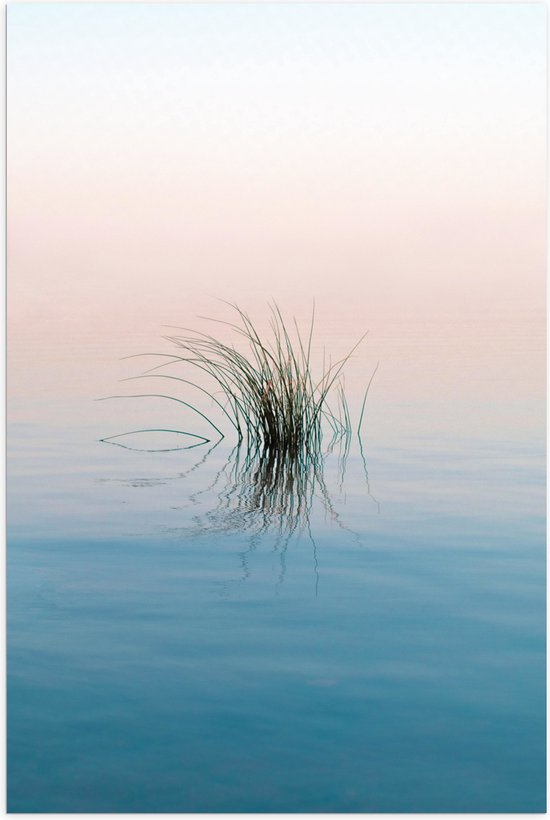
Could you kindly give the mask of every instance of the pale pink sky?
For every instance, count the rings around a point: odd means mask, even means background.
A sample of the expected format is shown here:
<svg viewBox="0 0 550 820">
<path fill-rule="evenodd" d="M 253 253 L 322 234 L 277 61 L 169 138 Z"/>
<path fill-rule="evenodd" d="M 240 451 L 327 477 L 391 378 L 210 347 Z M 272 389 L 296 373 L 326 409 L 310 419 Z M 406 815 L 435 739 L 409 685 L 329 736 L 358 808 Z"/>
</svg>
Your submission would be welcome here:
<svg viewBox="0 0 550 820">
<path fill-rule="evenodd" d="M 355 315 L 360 304 L 370 317 L 543 308 L 545 280 L 545 71 L 545 7 L 541 4 L 318 4 L 44 4 L 11 4 L 8 10 L 8 259 L 10 324 L 16 335 L 31 326 L 62 334 L 79 324 L 97 328 L 143 321 L 172 322 L 216 296 L 257 303 L 273 296 L 305 307 L 314 295 L 320 305 L 338 306 L 342 315 Z"/>
</svg>

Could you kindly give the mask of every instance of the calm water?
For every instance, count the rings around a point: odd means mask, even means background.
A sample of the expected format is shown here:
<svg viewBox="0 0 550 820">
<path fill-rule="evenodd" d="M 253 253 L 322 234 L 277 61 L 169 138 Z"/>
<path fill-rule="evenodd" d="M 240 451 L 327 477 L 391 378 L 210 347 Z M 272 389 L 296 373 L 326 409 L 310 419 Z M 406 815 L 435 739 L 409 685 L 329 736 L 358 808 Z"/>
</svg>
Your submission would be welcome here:
<svg viewBox="0 0 550 820">
<path fill-rule="evenodd" d="M 259 477 L 243 469 L 231 441 L 173 452 L 143 452 L 99 442 L 101 437 L 150 426 L 184 429 L 175 404 L 154 399 L 92 401 L 102 395 L 156 391 L 116 380 L 142 372 L 148 360 L 119 362 L 118 357 L 154 348 L 155 334 L 122 332 L 107 337 L 76 330 L 74 345 L 13 335 L 9 411 L 9 810 L 21 812 L 540 812 L 545 810 L 545 602 L 544 335 L 541 323 L 529 316 L 511 322 L 472 316 L 468 320 L 374 326 L 364 355 L 351 366 L 349 384 L 353 400 L 379 358 L 380 368 L 370 393 L 362 456 L 355 440 L 345 464 L 335 447 L 317 478 L 310 477 L 300 511 L 285 498 L 261 497 Z M 179 442 L 150 435 L 126 443 L 157 450 Z M 332 328 L 327 344 L 347 348 L 349 340 Z"/>
</svg>

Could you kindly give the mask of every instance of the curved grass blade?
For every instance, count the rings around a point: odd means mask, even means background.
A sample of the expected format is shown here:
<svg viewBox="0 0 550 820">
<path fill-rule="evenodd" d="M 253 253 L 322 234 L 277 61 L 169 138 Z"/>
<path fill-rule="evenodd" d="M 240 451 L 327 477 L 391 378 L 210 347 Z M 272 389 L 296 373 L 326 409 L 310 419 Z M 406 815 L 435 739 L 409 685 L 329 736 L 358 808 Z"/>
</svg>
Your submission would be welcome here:
<svg viewBox="0 0 550 820">
<path fill-rule="evenodd" d="M 209 443 L 210 439 L 202 436 L 184 431 L 161 428 L 149 428 L 131 431 L 102 438 L 100 442 L 111 444 L 139 452 L 168 452 L 193 449 L 194 448 Z M 154 432 L 164 432 L 193 437 L 201 440 L 195 444 L 184 447 L 166 448 L 157 450 L 136 448 L 113 441 L 113 439 L 121 438 L 126 436 L 144 433 L 150 433 Z"/>
</svg>

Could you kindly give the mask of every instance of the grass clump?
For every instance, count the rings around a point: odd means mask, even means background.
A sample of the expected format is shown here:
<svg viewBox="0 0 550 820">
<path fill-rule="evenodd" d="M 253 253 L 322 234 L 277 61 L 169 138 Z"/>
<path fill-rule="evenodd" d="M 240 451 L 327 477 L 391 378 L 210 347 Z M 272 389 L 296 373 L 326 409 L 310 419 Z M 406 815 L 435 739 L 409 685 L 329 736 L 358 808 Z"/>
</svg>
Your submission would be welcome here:
<svg viewBox="0 0 550 820">
<path fill-rule="evenodd" d="M 340 378 L 345 364 L 366 335 L 362 336 L 346 356 L 334 363 L 324 364 L 321 374 L 316 377 L 312 370 L 312 342 L 315 318 L 314 307 L 307 333 L 302 335 L 294 318 L 290 327 L 276 304 L 270 306 L 270 338 L 262 337 L 247 313 L 235 304 L 230 304 L 236 315 L 236 322 L 209 319 L 230 327 L 244 342 L 244 352 L 212 335 L 183 328 L 185 335 L 172 335 L 164 337 L 185 353 L 153 369 L 157 370 L 176 361 L 185 362 L 206 374 L 215 383 L 215 389 L 209 390 L 193 381 L 173 376 L 163 376 L 190 384 L 209 396 L 236 430 L 239 443 L 246 442 L 247 449 L 276 452 L 279 458 L 293 457 L 301 453 L 317 451 L 321 443 L 323 423 L 329 424 L 334 438 L 350 435 L 350 420 L 348 408 Z M 223 435 L 214 423 L 210 422 L 217 431 Z"/>
<path fill-rule="evenodd" d="M 348 453 L 352 431 L 350 414 L 343 383 L 343 370 L 346 363 L 368 333 L 363 335 L 346 355 L 334 363 L 323 354 L 321 373 L 315 376 L 312 361 L 312 344 L 315 319 L 314 305 L 308 330 L 303 336 L 294 317 L 291 326 L 284 318 L 276 303 L 270 305 L 270 333 L 262 335 L 247 313 L 235 304 L 227 302 L 236 314 L 234 322 L 201 317 L 228 327 L 239 337 L 240 345 L 229 344 L 210 334 L 179 327 L 186 335 L 175 334 L 164 337 L 182 351 L 182 355 L 166 353 L 142 353 L 124 357 L 158 356 L 168 360 L 124 381 L 147 378 L 160 378 L 190 385 L 209 398 L 236 431 L 238 447 L 245 447 L 249 457 L 261 453 L 265 463 L 283 465 L 294 459 L 320 453 L 323 430 L 330 428 L 332 436 L 327 452 L 331 452 L 337 441 Z M 216 431 L 219 441 L 225 437 L 220 419 L 215 423 L 210 414 L 189 401 L 166 393 L 141 393 L 133 396 L 109 396 L 105 399 L 138 398 L 161 398 L 176 402 L 191 410 Z M 197 381 L 168 373 L 153 372 L 178 363 L 185 363 L 201 373 Z M 361 429 L 368 392 L 377 369 L 377 365 L 367 385 L 360 412 L 357 434 L 361 445 Z M 186 433 L 207 443 L 211 439 Z M 112 441 L 120 436 L 111 436 L 101 441 Z"/>
</svg>

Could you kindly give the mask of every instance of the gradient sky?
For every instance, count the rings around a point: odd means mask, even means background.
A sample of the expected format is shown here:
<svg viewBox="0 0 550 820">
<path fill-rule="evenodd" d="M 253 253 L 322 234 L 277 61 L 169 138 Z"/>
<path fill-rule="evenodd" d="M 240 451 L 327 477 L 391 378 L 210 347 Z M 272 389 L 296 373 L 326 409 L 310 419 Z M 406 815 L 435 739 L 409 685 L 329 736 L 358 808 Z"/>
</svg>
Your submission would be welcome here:
<svg viewBox="0 0 550 820">
<path fill-rule="evenodd" d="M 74 321 L 96 325 L 154 314 L 157 322 L 173 320 L 186 302 L 213 296 L 263 300 L 295 290 L 295 300 L 339 300 L 344 307 L 362 304 L 390 314 L 543 307 L 545 281 L 546 11 L 544 4 L 16 4 L 8 7 L 8 265 L 11 326 L 15 328 L 38 322 L 61 328 Z"/>
</svg>

